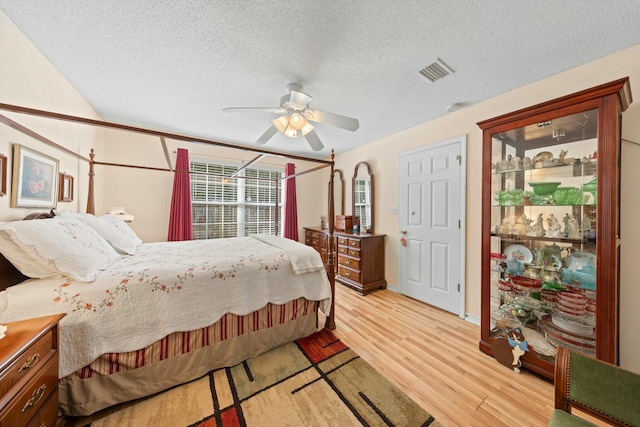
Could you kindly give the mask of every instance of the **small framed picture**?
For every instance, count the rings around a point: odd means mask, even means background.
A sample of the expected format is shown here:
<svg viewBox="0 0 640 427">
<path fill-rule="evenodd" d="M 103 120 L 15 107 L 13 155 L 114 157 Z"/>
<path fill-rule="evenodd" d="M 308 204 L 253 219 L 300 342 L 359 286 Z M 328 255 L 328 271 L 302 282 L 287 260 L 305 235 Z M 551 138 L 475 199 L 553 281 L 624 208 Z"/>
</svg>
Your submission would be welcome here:
<svg viewBox="0 0 640 427">
<path fill-rule="evenodd" d="M 7 158 L 4 154 L 0 154 L 0 197 L 6 195 L 7 189 Z"/>
<path fill-rule="evenodd" d="M 11 202 L 10 207 L 29 207 L 56 208 L 58 190 L 58 160 L 41 153 L 18 144 L 14 144 L 13 163 L 13 172 Z"/>
<path fill-rule="evenodd" d="M 73 176 L 63 173 L 59 173 L 59 192 L 58 201 L 63 202 L 69 202 L 73 201 L 73 185 L 74 181 Z"/>
</svg>

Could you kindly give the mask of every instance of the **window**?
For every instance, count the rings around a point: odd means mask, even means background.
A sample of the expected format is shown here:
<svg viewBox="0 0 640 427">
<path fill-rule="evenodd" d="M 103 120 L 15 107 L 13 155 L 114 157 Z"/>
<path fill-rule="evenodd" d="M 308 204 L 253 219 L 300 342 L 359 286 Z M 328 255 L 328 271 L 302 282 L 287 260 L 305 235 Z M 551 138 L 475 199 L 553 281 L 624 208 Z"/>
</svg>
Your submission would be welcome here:
<svg viewBox="0 0 640 427">
<path fill-rule="evenodd" d="M 283 170 L 261 169 L 244 169 L 238 174 L 246 178 L 227 178 L 210 174 L 229 176 L 238 170 L 238 166 L 216 164 L 199 161 L 191 161 L 191 182 L 193 225 L 193 239 L 208 239 L 247 236 L 251 234 L 275 234 L 275 213 L 276 199 L 279 203 L 279 235 L 282 231 L 282 194 L 276 194 L 276 183 L 274 179 L 282 179 Z M 282 191 L 283 186 L 281 181 L 277 190 Z"/>
</svg>

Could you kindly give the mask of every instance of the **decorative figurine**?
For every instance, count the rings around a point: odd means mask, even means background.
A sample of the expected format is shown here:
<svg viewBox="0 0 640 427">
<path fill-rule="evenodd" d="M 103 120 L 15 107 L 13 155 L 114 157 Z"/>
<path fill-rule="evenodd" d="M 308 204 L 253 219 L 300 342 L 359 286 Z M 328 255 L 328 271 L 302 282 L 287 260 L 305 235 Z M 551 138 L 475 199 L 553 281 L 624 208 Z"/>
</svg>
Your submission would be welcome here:
<svg viewBox="0 0 640 427">
<path fill-rule="evenodd" d="M 541 237 L 545 235 L 545 230 L 543 222 L 543 218 L 542 213 L 540 213 L 537 218 L 535 223 L 531 226 L 531 231 L 526 235 L 536 237 Z"/>
<path fill-rule="evenodd" d="M 530 157 L 524 157 L 522 161 L 522 168 L 527 170 L 532 168 L 532 162 Z"/>
<path fill-rule="evenodd" d="M 525 235 L 531 231 L 531 224 L 532 220 L 530 220 L 524 213 L 518 217 L 516 224 L 517 231 L 517 235 Z"/>
<path fill-rule="evenodd" d="M 580 239 L 579 224 L 577 218 L 573 215 L 572 214 L 569 220 L 569 226 L 568 238 L 571 239 Z"/>
<path fill-rule="evenodd" d="M 506 337 L 497 338 L 493 341 L 491 349 L 494 357 L 498 362 L 514 370 L 514 372 L 519 373 L 522 365 L 520 358 L 524 353 L 529 351 L 528 344 L 520 328 L 514 328 L 516 329 L 506 331 Z"/>
<path fill-rule="evenodd" d="M 569 233 L 569 223 L 570 217 L 568 213 L 565 213 L 565 215 L 563 219 L 564 227 L 564 229 L 562 233 L 565 237 L 568 237 Z"/>
<path fill-rule="evenodd" d="M 549 217 L 548 219 L 547 217 L 548 228 L 545 233 L 544 236 L 554 238 L 559 236 L 560 235 L 561 227 L 557 219 L 552 212 Z"/>
<path fill-rule="evenodd" d="M 565 158 L 568 152 L 568 150 L 561 150 L 558 159 L 558 165 L 564 165 L 565 163 Z"/>
</svg>

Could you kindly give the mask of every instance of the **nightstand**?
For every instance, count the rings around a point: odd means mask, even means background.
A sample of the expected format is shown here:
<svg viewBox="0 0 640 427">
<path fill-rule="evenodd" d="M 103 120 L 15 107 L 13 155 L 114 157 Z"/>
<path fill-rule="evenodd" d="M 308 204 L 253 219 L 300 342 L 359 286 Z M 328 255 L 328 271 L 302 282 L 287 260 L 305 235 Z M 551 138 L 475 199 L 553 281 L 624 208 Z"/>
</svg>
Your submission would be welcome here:
<svg viewBox="0 0 640 427">
<path fill-rule="evenodd" d="M 58 417 L 58 374 L 59 356 L 58 352 L 59 342 L 59 322 L 66 314 L 59 314 L 4 324 L 7 326 L 6 336 L 0 340 L 0 427 L 28 426 L 41 427 L 41 426 L 52 427 L 56 424 Z"/>
</svg>

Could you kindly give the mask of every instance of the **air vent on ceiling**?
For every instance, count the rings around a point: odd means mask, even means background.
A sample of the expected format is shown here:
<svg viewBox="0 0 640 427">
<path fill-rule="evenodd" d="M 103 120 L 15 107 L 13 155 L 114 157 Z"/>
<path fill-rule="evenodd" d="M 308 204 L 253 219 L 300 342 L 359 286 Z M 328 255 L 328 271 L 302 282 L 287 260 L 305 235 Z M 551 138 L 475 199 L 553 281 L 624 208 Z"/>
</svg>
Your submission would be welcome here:
<svg viewBox="0 0 640 427">
<path fill-rule="evenodd" d="M 420 71 L 420 75 L 421 74 L 432 82 L 443 78 L 447 75 L 456 72 L 439 58 L 437 58 L 437 61 L 431 64 Z"/>
</svg>

